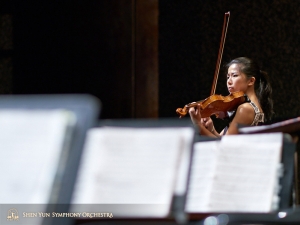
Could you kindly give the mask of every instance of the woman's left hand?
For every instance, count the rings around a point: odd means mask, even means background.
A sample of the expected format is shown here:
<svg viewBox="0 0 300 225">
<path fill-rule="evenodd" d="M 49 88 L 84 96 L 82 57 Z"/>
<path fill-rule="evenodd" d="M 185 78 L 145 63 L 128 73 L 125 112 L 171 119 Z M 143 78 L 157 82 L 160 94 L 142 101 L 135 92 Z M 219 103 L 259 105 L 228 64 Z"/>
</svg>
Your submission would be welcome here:
<svg viewBox="0 0 300 225">
<path fill-rule="evenodd" d="M 195 124 L 199 124 L 197 125 L 201 124 L 201 112 L 200 105 L 195 106 L 197 107 L 193 107 L 189 109 L 189 114 L 193 123 Z"/>
<path fill-rule="evenodd" d="M 207 118 L 201 118 L 201 122 L 203 126 L 211 132 L 213 133 L 214 127 L 214 125 L 212 119 L 209 117 L 205 117 Z"/>
<path fill-rule="evenodd" d="M 213 133 L 214 131 L 214 125 L 212 119 L 210 117 L 202 118 L 201 116 L 201 112 L 200 105 L 197 105 L 197 107 L 193 107 L 189 109 L 189 112 L 192 122 L 200 128 L 200 130 L 203 130 L 205 127 L 209 132 Z"/>
</svg>

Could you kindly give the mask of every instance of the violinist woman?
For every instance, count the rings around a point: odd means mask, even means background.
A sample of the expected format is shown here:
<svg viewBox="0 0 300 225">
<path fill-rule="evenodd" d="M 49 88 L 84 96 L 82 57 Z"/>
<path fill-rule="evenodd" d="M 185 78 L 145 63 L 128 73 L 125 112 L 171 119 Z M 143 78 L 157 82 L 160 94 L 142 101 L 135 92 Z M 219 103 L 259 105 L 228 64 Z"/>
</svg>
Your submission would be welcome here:
<svg viewBox="0 0 300 225">
<path fill-rule="evenodd" d="M 237 107 L 236 111 L 232 112 L 228 112 L 229 118 L 229 124 L 219 134 L 215 129 L 214 125 L 210 117 L 204 118 L 201 117 L 200 106 L 190 108 L 189 111 L 190 116 L 193 122 L 200 130 L 200 134 L 213 137 L 219 137 L 223 135 L 237 134 L 237 124 L 255 126 L 270 120 L 273 113 L 273 102 L 271 97 L 272 89 L 266 72 L 260 70 L 259 66 L 251 59 L 244 57 L 239 57 L 227 64 L 227 88 L 230 93 L 241 91 L 245 93 L 248 97 L 249 101 L 242 104 Z"/>
</svg>

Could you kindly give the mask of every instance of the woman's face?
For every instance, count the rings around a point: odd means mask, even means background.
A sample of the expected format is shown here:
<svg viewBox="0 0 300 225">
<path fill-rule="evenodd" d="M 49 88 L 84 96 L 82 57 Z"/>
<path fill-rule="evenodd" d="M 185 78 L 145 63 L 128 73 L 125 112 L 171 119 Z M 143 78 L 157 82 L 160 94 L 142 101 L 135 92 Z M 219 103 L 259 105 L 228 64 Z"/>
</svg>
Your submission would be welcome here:
<svg viewBox="0 0 300 225">
<path fill-rule="evenodd" d="M 233 64 L 228 68 L 227 79 L 227 87 L 229 92 L 231 93 L 239 91 L 244 91 L 242 92 L 246 93 L 248 86 L 248 80 L 245 74 L 241 72 L 238 64 Z"/>
</svg>

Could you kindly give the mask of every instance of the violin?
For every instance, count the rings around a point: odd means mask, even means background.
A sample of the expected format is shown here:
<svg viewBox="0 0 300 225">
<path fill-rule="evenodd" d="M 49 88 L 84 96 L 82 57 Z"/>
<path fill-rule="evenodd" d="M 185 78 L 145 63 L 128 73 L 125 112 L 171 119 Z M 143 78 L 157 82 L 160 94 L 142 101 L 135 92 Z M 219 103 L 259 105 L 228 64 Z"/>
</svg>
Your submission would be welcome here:
<svg viewBox="0 0 300 225">
<path fill-rule="evenodd" d="M 184 106 L 184 108 L 177 108 L 176 113 L 181 117 L 185 116 L 188 112 L 189 108 L 195 107 L 200 104 L 201 116 L 201 117 L 206 118 L 204 117 L 209 117 L 212 115 L 216 115 L 217 118 L 223 119 L 227 116 L 227 112 L 230 111 L 234 111 L 237 107 L 239 105 L 247 101 L 247 96 L 243 93 L 245 92 L 234 92 L 227 96 L 217 95 L 213 95 L 201 101 L 190 103 Z"/>
<path fill-rule="evenodd" d="M 233 111 L 241 104 L 247 101 L 248 97 L 242 92 L 235 92 L 225 97 L 221 95 L 215 95 L 215 91 L 222 57 L 225 40 L 229 22 L 230 12 L 226 12 L 224 16 L 223 30 L 222 33 L 220 45 L 217 62 L 212 86 L 211 93 L 209 97 L 201 101 L 190 103 L 184 106 L 184 108 L 176 108 L 176 112 L 180 117 L 180 118 L 186 115 L 190 107 L 195 107 L 200 104 L 201 117 L 209 117 L 212 115 L 216 115 L 216 117 L 222 119 L 226 117 L 228 111 Z"/>
</svg>

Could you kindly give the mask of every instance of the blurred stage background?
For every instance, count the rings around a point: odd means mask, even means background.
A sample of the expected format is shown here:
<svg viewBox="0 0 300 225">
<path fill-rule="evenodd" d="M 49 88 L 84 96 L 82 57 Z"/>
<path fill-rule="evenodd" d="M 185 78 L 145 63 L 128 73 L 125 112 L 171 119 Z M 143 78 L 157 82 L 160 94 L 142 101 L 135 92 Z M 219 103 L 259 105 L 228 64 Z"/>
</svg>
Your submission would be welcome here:
<svg viewBox="0 0 300 225">
<path fill-rule="evenodd" d="M 256 59 L 265 71 L 269 73 L 273 89 L 275 114 L 273 122 L 299 116 L 300 106 L 298 102 L 300 77 L 297 73 L 300 69 L 300 2 L 291 0 L 253 1 L 223 0 L 191 0 L 187 1 L 157 0 L 97 0 L 86 1 L 82 0 L 42 1 L 20 1 L 0 0 L 0 7 L 0 53 L 0 94 L 79 93 L 90 93 L 101 99 L 103 106 L 101 118 L 146 118 L 177 117 L 175 109 L 191 102 L 200 100 L 209 96 L 215 69 L 223 23 L 224 13 L 230 10 L 231 16 L 223 55 L 222 66 L 235 57 L 246 56 Z M 228 95 L 224 71 L 220 71 L 216 94 Z"/>
</svg>

